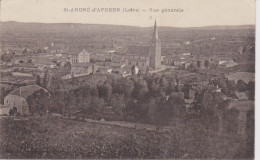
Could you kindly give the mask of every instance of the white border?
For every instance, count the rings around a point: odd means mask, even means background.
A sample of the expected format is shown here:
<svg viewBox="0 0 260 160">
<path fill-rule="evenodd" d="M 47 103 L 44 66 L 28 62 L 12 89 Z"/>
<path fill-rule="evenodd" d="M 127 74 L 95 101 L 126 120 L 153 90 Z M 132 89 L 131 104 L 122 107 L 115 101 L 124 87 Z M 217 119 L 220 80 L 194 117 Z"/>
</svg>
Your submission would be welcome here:
<svg viewBox="0 0 260 160">
<path fill-rule="evenodd" d="M 260 55 L 258 55 L 260 51 L 260 14 L 260 10 L 259 12 L 260 6 L 260 0 L 256 0 L 256 49 L 255 53 L 256 57 L 256 74 L 255 72 L 256 80 L 256 87 L 255 91 L 256 95 L 255 100 L 255 160 L 260 159 L 260 147 L 259 149 L 260 141 L 260 135 L 259 137 L 260 131 L 259 127 L 260 123 L 260 117 L 257 115 L 260 115 L 260 110 L 258 107 L 260 104 L 260 67 Z"/>
</svg>

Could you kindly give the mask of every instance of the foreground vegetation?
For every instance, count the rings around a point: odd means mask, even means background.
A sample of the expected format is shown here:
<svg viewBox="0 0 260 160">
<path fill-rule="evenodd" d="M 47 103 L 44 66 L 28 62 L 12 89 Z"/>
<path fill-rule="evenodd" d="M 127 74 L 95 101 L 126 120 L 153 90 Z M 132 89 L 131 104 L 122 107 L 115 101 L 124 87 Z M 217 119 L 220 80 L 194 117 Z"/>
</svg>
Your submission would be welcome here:
<svg viewBox="0 0 260 160">
<path fill-rule="evenodd" d="M 0 158 L 187 158 L 192 159 L 199 158 L 203 159 L 214 158 L 220 159 L 221 158 L 229 159 L 238 158 L 251 158 L 249 154 L 244 148 L 248 148 L 239 137 L 213 134 L 198 127 L 193 122 L 187 123 L 185 126 L 179 125 L 174 128 L 163 133 L 159 131 L 153 131 L 130 129 L 121 127 L 68 120 L 52 117 L 29 118 L 31 119 L 17 121 L 9 117 L 10 118 L 1 118 L 1 139 Z"/>
</svg>

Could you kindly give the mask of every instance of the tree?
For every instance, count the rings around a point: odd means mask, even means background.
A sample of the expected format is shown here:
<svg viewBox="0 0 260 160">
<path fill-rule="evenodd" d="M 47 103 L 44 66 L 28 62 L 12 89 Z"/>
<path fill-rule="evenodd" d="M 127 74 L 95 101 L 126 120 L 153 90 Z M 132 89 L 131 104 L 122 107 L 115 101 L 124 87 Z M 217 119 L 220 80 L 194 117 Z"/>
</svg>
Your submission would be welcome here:
<svg viewBox="0 0 260 160">
<path fill-rule="evenodd" d="M 201 66 L 201 61 L 197 61 L 197 67 L 200 68 Z"/>
<path fill-rule="evenodd" d="M 40 86 L 41 86 L 41 80 L 39 75 L 37 75 L 37 79 L 36 84 Z"/>
<path fill-rule="evenodd" d="M 124 84 L 124 94 L 126 97 L 130 97 L 131 96 L 134 89 L 134 83 L 130 80 L 126 80 Z"/>
<path fill-rule="evenodd" d="M 247 90 L 249 91 L 249 98 L 250 100 L 254 100 L 255 90 L 255 83 L 251 81 L 250 81 L 247 86 Z"/>
<path fill-rule="evenodd" d="M 204 64 L 206 68 L 209 68 L 210 65 L 209 60 L 205 60 Z"/>
<path fill-rule="evenodd" d="M 168 80 L 164 77 L 166 76 L 162 76 L 160 80 L 160 87 L 164 89 L 162 90 L 166 90 L 168 88 L 169 84 Z"/>
<path fill-rule="evenodd" d="M 48 100 L 50 97 L 49 93 L 44 90 L 45 89 L 41 89 L 36 91 L 31 95 L 27 98 L 27 100 L 28 104 L 30 113 L 32 114 L 36 114 L 43 115 L 47 113 L 48 107 Z"/>
<path fill-rule="evenodd" d="M 107 83 L 107 84 L 100 85 L 98 88 L 99 96 L 100 97 L 101 97 L 108 101 L 110 98 L 112 94 L 112 89 L 111 85 Z"/>
<path fill-rule="evenodd" d="M 120 94 L 113 94 L 111 99 L 110 101 L 110 105 L 112 108 L 114 113 L 118 115 L 120 118 L 121 119 L 123 118 L 125 109 L 126 109 L 126 107 L 124 99 L 124 95 Z"/>
<path fill-rule="evenodd" d="M 63 75 L 69 74 L 71 71 L 71 63 L 70 62 L 66 62 L 63 68 Z"/>
<path fill-rule="evenodd" d="M 22 60 L 20 60 L 19 63 L 22 64 L 25 62 Z"/>
<path fill-rule="evenodd" d="M 31 64 L 32 63 L 32 59 L 30 59 L 26 62 L 29 63 Z"/>
<path fill-rule="evenodd" d="M 97 86 L 92 86 L 90 89 L 90 95 L 93 97 L 98 97 L 99 95 L 98 89 Z"/>
<path fill-rule="evenodd" d="M 225 79 L 223 78 L 222 78 L 218 80 L 217 83 L 220 88 L 222 88 L 222 92 L 226 94 L 228 94 L 228 87 Z"/>
<path fill-rule="evenodd" d="M 184 95 L 180 92 L 172 92 L 169 97 L 167 103 L 167 104 L 169 107 L 169 112 L 170 112 L 174 115 L 176 116 L 181 114 L 183 113 L 185 108 L 184 107 Z"/>
<path fill-rule="evenodd" d="M 169 85 L 167 89 L 167 94 L 171 94 L 169 93 L 177 91 L 176 88 L 176 84 L 177 84 L 175 79 L 172 79 L 169 83 Z"/>
<path fill-rule="evenodd" d="M 135 87 L 133 93 L 135 97 L 136 98 L 141 99 L 146 97 L 148 92 L 149 92 L 148 86 L 146 81 L 142 79 L 140 79 L 135 83 Z"/>
<path fill-rule="evenodd" d="M 237 89 L 237 85 L 236 85 L 235 81 L 230 81 L 229 79 L 227 83 L 228 85 L 228 90 L 229 94 L 233 95 L 234 93 Z"/>
<path fill-rule="evenodd" d="M 23 51 L 23 54 L 27 54 L 28 52 L 26 47 Z"/>
<path fill-rule="evenodd" d="M 102 113 L 105 103 L 103 99 L 98 97 L 91 97 L 90 110 L 91 113 Z"/>
<path fill-rule="evenodd" d="M 42 50 L 39 48 L 37 52 L 38 53 L 42 53 Z"/>
<path fill-rule="evenodd" d="M 150 122 L 154 123 L 157 118 L 157 114 L 155 113 L 157 113 L 157 109 L 156 100 L 153 98 L 149 98 L 148 103 L 147 101 L 147 106 L 148 110 L 147 115 Z"/>
<path fill-rule="evenodd" d="M 62 85 L 63 87 L 63 81 L 60 76 L 52 76 L 50 80 L 48 80 L 47 87 L 48 88 L 50 88 L 54 90 L 56 89 L 60 89 L 61 87 Z"/>
<path fill-rule="evenodd" d="M 45 88 L 49 88 L 50 86 L 50 78 L 49 71 L 47 70 L 44 75 L 43 84 L 44 89 Z"/>
<path fill-rule="evenodd" d="M 242 80 L 238 80 L 237 83 L 237 88 L 239 92 L 243 92 L 247 91 L 247 84 Z"/>
<path fill-rule="evenodd" d="M 107 47 L 104 43 L 102 46 L 102 49 L 106 49 Z"/>
</svg>

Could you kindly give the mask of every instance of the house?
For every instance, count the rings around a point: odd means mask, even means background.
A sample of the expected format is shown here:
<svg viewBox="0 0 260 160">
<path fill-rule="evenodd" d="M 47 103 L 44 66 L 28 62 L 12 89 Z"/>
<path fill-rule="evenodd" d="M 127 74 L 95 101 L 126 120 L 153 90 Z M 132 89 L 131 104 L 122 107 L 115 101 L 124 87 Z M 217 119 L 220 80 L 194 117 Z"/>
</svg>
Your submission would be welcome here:
<svg viewBox="0 0 260 160">
<path fill-rule="evenodd" d="M 184 99 L 185 105 L 187 112 L 191 107 L 192 109 L 193 105 L 194 99 Z"/>
<path fill-rule="evenodd" d="M 235 81 L 236 84 L 238 80 L 241 80 L 245 82 L 245 83 L 249 83 L 250 81 L 255 82 L 255 75 L 254 73 L 246 72 L 237 72 L 230 74 L 226 76 L 228 79 L 228 80 L 233 81 Z"/>
<path fill-rule="evenodd" d="M 139 72 L 139 68 L 137 66 L 133 65 L 131 69 L 132 73 L 132 75 L 137 75 Z"/>
<path fill-rule="evenodd" d="M 229 62 L 225 62 L 221 64 L 221 66 L 226 67 L 228 68 L 233 67 L 238 65 L 238 63 L 231 61 L 227 61 Z"/>
<path fill-rule="evenodd" d="M 171 56 L 164 56 L 163 58 L 163 62 L 161 62 L 165 65 L 170 65 L 170 66 L 174 65 L 174 63 Z"/>
<path fill-rule="evenodd" d="M 149 46 L 129 46 L 127 50 L 124 59 L 126 63 L 126 66 L 133 66 L 133 65 L 137 66 L 141 69 L 145 70 L 149 64 Z"/>
<path fill-rule="evenodd" d="M 36 60 L 34 64 L 35 64 L 35 66 L 42 70 L 43 69 L 46 67 L 47 68 L 55 68 L 57 65 L 51 61 L 51 60 L 44 57 L 38 57 L 34 60 Z"/>
<path fill-rule="evenodd" d="M 88 52 L 84 49 L 79 53 L 74 53 L 70 55 L 71 61 L 71 63 L 89 63 L 90 61 L 90 53 Z"/>
<path fill-rule="evenodd" d="M 195 93 L 196 95 L 197 90 L 193 88 L 189 88 L 189 89 L 188 93 L 189 91 L 188 96 L 189 99 L 194 99 L 195 97 Z"/>
<path fill-rule="evenodd" d="M 0 116 L 6 115 L 10 115 L 9 114 L 10 109 L 13 109 L 11 107 L 3 105 L 4 104 L 0 104 Z"/>
<path fill-rule="evenodd" d="M 95 64 L 89 63 L 75 63 L 71 65 L 71 75 L 76 76 L 76 77 L 79 76 L 88 75 L 92 73 L 95 73 L 98 69 L 98 68 Z"/>
<path fill-rule="evenodd" d="M 29 115 L 29 107 L 27 102 L 27 98 L 35 92 L 41 90 L 41 89 L 48 93 L 50 97 L 50 95 L 49 92 L 45 89 L 39 86 L 34 84 L 35 85 L 29 85 L 20 87 L 10 92 L 4 99 L 4 105 L 11 109 L 15 110 L 16 113 L 20 113 L 22 115 Z"/>
<path fill-rule="evenodd" d="M 52 42 L 51 47 L 48 47 L 48 51 L 49 49 L 51 54 L 61 53 L 65 52 L 65 48 L 63 44 L 64 43 L 56 43 Z"/>
<path fill-rule="evenodd" d="M 161 53 L 161 41 L 158 36 L 158 34 L 156 22 L 155 22 L 153 34 L 152 38 L 149 42 L 149 45 L 147 46 L 130 46 L 127 48 L 124 60 L 128 66 L 133 66 L 133 65 L 137 66 L 140 70 L 145 71 L 147 68 L 148 67 L 153 70 L 156 70 L 161 68 L 161 60 L 162 62 Z"/>
</svg>

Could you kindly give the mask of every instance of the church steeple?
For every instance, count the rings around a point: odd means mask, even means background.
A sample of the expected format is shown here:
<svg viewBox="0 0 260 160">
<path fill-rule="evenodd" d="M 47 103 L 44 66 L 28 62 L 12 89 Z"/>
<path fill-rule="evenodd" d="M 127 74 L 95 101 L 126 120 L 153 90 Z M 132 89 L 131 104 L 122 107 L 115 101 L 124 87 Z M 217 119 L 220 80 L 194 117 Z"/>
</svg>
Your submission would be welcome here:
<svg viewBox="0 0 260 160">
<path fill-rule="evenodd" d="M 154 29 L 153 36 L 152 40 L 153 39 L 156 40 L 159 40 L 157 28 L 157 24 L 155 19 Z"/>
<path fill-rule="evenodd" d="M 155 21 L 153 35 L 153 36 L 150 42 L 150 47 L 149 52 L 150 58 L 149 63 L 149 67 L 155 70 L 161 68 L 161 42 L 158 35 L 157 26 L 156 19 Z"/>
</svg>

